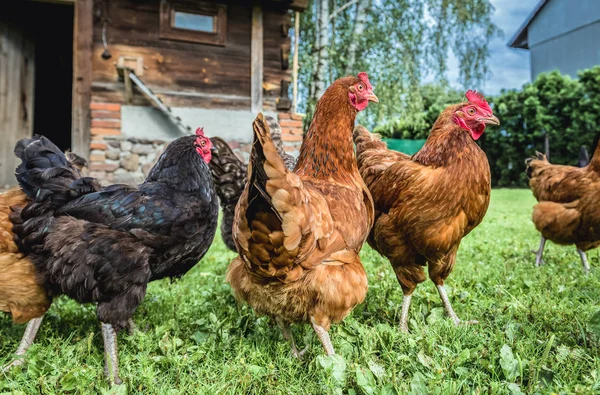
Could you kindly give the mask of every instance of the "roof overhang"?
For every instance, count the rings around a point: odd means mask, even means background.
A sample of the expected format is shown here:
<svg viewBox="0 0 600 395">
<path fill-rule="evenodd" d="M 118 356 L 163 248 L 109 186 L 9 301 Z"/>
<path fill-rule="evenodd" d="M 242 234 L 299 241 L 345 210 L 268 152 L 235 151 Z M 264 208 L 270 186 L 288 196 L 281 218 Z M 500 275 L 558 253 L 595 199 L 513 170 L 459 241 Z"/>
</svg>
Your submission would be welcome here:
<svg viewBox="0 0 600 395">
<path fill-rule="evenodd" d="M 536 6 L 510 40 L 507 45 L 512 48 L 525 49 L 529 49 L 528 34 L 528 28 L 531 23 L 539 13 L 542 9 L 550 0 L 540 0 Z"/>
</svg>

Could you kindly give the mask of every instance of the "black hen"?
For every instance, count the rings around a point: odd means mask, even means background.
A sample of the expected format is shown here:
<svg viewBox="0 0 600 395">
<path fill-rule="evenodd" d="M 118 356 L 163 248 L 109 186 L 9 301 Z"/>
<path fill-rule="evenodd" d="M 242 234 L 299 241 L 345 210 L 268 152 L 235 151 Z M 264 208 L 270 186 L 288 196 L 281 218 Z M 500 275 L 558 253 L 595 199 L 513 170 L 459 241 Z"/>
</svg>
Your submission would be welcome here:
<svg viewBox="0 0 600 395">
<path fill-rule="evenodd" d="M 247 165 L 240 160 L 225 141 L 218 137 L 212 137 L 211 140 L 216 150 L 211 159 L 210 166 L 215 186 L 220 202 L 223 214 L 221 225 L 221 235 L 224 242 L 229 249 L 235 252 L 237 251 L 232 235 L 232 230 L 235 208 L 244 189 L 247 179 Z M 271 132 L 271 136 L 277 150 L 287 168 L 291 170 L 295 167 L 296 159 L 285 152 L 281 136 L 281 127 L 273 117 L 265 117 Z"/>
<path fill-rule="evenodd" d="M 145 182 L 136 187 L 124 185 L 113 185 L 66 202 L 62 197 L 73 193 L 65 189 L 66 182 L 44 183 L 44 174 L 55 172 L 54 164 L 61 161 L 42 161 L 36 156 L 29 156 L 26 150 L 16 152 L 24 162 L 17 171 L 17 179 L 38 199 L 13 216 L 20 249 L 27 252 L 36 268 L 40 280 L 51 296 L 65 294 L 81 303 L 97 303 L 97 318 L 102 322 L 105 353 L 105 372 L 114 383 L 119 383 L 116 332 L 128 325 L 136 309 L 143 299 L 149 281 L 183 275 L 203 257 L 212 242 L 217 225 L 218 203 L 209 168 L 212 144 L 199 129 L 198 135 L 179 138 L 170 144 L 150 172 Z M 47 203 L 56 195 L 62 205 Z M 76 185 L 80 180 L 72 180 Z"/>
</svg>

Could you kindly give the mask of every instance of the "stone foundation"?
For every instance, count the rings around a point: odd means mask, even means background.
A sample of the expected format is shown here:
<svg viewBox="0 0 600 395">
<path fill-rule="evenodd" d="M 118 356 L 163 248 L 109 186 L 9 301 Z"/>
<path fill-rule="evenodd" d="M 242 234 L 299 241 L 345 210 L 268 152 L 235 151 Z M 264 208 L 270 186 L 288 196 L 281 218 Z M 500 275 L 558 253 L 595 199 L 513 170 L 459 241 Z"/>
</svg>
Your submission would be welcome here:
<svg viewBox="0 0 600 395">
<path fill-rule="evenodd" d="M 90 107 L 92 116 L 91 125 L 91 137 L 89 163 L 89 175 L 98 179 L 105 185 L 118 183 L 129 184 L 138 184 L 142 182 L 165 148 L 170 141 L 157 139 L 143 139 L 126 136 L 121 133 L 121 105 L 112 103 L 92 103 Z M 294 156 L 299 155 L 299 149 L 303 138 L 302 125 L 303 116 L 295 114 L 283 113 L 278 113 L 278 120 L 282 129 L 282 138 L 287 152 Z M 248 162 L 252 144 L 248 142 L 229 140 L 228 143 L 236 154 L 244 163 Z"/>
</svg>

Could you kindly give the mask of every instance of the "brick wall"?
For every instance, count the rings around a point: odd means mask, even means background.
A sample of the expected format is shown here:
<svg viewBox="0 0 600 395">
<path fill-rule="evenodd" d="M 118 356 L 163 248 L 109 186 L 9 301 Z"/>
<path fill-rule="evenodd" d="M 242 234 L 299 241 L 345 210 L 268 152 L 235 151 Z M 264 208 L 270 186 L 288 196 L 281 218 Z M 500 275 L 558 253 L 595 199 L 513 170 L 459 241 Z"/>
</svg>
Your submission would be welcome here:
<svg viewBox="0 0 600 395">
<path fill-rule="evenodd" d="M 282 130 L 282 139 L 284 143 L 286 151 L 292 155 L 297 157 L 299 153 L 299 149 L 303 140 L 303 122 L 304 116 L 299 114 L 292 114 L 288 112 L 280 112 L 278 115 L 278 121 Z"/>
</svg>

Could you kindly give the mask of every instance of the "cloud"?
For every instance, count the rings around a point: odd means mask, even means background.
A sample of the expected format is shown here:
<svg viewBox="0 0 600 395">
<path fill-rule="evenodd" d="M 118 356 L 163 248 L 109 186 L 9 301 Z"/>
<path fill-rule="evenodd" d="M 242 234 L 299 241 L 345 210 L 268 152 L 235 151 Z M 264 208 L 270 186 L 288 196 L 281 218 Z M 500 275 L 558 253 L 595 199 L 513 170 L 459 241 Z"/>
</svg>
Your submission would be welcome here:
<svg viewBox="0 0 600 395">
<path fill-rule="evenodd" d="M 495 8 L 492 20 L 504 33 L 504 37 L 494 39 L 490 44 L 490 56 L 488 63 L 492 76 L 486 79 L 483 87 L 467 87 L 479 89 L 488 94 L 497 94 L 502 89 L 520 88 L 524 84 L 530 81 L 530 59 L 529 52 L 525 50 L 516 50 L 508 47 L 507 43 L 532 11 L 539 0 L 490 0 Z M 459 66 L 456 58 L 451 53 L 448 62 L 448 78 L 451 83 L 458 85 Z"/>
</svg>

